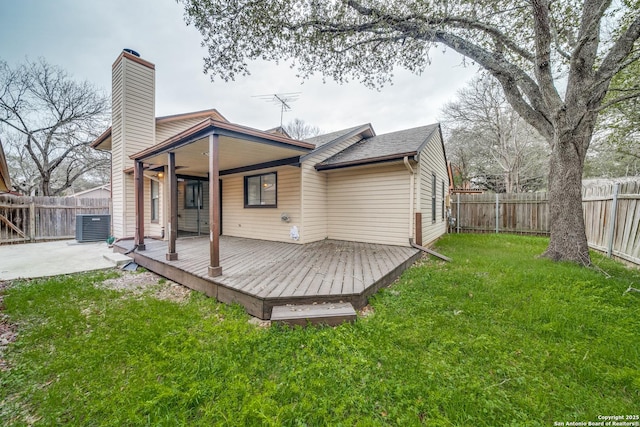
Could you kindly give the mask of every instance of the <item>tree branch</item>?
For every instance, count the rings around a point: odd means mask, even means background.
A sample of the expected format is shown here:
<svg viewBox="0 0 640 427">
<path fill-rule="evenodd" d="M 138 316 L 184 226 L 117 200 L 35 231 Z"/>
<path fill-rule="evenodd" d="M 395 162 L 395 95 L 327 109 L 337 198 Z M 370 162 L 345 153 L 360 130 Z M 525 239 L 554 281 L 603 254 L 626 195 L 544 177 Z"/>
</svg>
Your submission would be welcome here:
<svg viewBox="0 0 640 427">
<path fill-rule="evenodd" d="M 597 109 L 593 110 L 599 112 L 608 108 L 616 104 L 633 99 L 640 98 L 640 92 L 636 91 L 633 91 L 635 92 L 626 95 L 615 98 L 601 105 L 600 105 Z"/>
<path fill-rule="evenodd" d="M 365 31 L 382 23 L 387 24 L 395 30 L 407 35 L 408 36 L 426 31 L 433 30 L 448 24 L 458 28 L 478 30 L 492 37 L 521 57 L 528 61 L 533 61 L 534 57 L 531 53 L 521 47 L 505 34 L 496 27 L 480 21 L 460 16 L 446 16 L 441 18 L 435 17 L 427 17 L 421 14 L 414 14 L 402 16 L 395 16 L 370 7 L 366 7 L 356 0 L 346 0 L 344 3 L 361 15 L 377 19 L 369 23 L 350 28 L 343 28 L 347 31 Z M 424 25 L 417 25 L 418 22 Z"/>
<path fill-rule="evenodd" d="M 486 69 L 501 83 L 509 102 L 523 118 L 545 137 L 553 137 L 553 128 L 541 95 L 538 85 L 523 71 L 514 65 L 501 58 L 466 40 L 452 34 L 439 31 L 433 38 L 481 64 Z M 520 91 L 521 87 L 530 103 L 525 100 L 525 96 Z"/>
<path fill-rule="evenodd" d="M 632 51 L 636 42 L 640 36 L 640 14 L 639 14 L 617 40 L 604 58 L 594 77 L 594 86 L 598 86 L 609 82 L 613 77 L 617 73 L 630 64 L 624 61 Z"/>
<path fill-rule="evenodd" d="M 559 111 L 563 103 L 555 87 L 551 64 L 551 33 L 549 16 L 550 12 L 548 0 L 532 0 L 533 16 L 535 36 L 536 62 L 534 66 L 534 71 L 544 102 L 553 113 Z"/>
</svg>

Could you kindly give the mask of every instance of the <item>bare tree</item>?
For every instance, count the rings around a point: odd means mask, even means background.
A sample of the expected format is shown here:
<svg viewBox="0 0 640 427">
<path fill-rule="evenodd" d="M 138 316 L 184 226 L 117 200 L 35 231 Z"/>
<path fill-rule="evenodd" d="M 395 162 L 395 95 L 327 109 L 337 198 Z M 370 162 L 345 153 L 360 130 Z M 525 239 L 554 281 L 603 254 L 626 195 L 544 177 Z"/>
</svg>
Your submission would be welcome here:
<svg viewBox="0 0 640 427">
<path fill-rule="evenodd" d="M 473 181 L 476 186 L 498 192 L 510 192 L 535 191 L 541 189 L 548 171 L 548 148 L 542 137 L 518 115 L 507 101 L 497 81 L 490 76 L 486 75 L 475 79 L 465 88 L 458 91 L 457 100 L 449 103 L 442 108 L 447 126 L 452 128 L 451 137 L 447 141 L 447 151 L 452 161 L 464 165 L 459 170 L 464 172 L 466 181 Z"/>
<path fill-rule="evenodd" d="M 462 127 L 455 127 L 451 128 L 445 125 L 443 128 L 447 157 L 452 164 L 454 185 L 455 188 L 464 189 L 482 189 L 476 183 L 476 179 L 483 168 L 482 164 L 483 160 L 476 152 L 483 148 L 477 146 L 477 137 L 473 131 Z"/>
<path fill-rule="evenodd" d="M 105 154 L 90 149 L 89 145 L 106 126 L 109 106 L 108 98 L 99 92 L 88 82 L 76 82 L 63 70 L 42 60 L 27 62 L 14 68 L 0 60 L 0 130 L 7 142 L 8 161 L 14 175 L 14 184 L 23 192 L 47 196 L 59 195 L 85 174 L 100 175 L 100 170 L 108 167 L 109 159 Z"/>
<path fill-rule="evenodd" d="M 609 0 L 511 0 L 501 1 L 345 0 L 327 1 L 305 0 L 274 0 L 266 2 L 230 2 L 226 0 L 180 0 L 185 6 L 187 23 L 195 25 L 203 36 L 203 45 L 209 48 L 204 69 L 225 79 L 248 73 L 250 59 L 291 60 L 303 77 L 319 72 L 341 82 L 354 78 L 372 86 L 383 85 L 392 79 L 394 67 L 399 66 L 420 73 L 431 62 L 430 49 L 435 46 L 443 46 L 454 50 L 481 66 L 499 82 L 513 108 L 548 141 L 551 152 L 549 181 L 551 236 L 545 255 L 554 260 L 572 260 L 588 266 L 590 259 L 582 210 L 581 183 L 584 161 L 599 112 L 609 104 L 640 94 L 628 93 L 604 102 L 612 78 L 621 70 L 639 60 L 640 10 L 635 2 L 613 2 Z"/>
<path fill-rule="evenodd" d="M 321 131 L 319 127 L 307 124 L 303 119 L 296 118 L 284 126 L 285 130 L 290 137 L 294 139 L 301 140 L 319 135 Z"/>
<path fill-rule="evenodd" d="M 640 98 L 632 96 L 628 99 L 611 105 L 604 111 L 599 121 L 597 139 L 598 159 L 590 159 L 597 169 L 604 169 L 603 165 L 597 165 L 597 160 L 602 158 L 620 174 L 638 174 L 638 164 L 640 164 Z M 640 90 L 640 61 L 620 71 L 613 79 L 607 100 L 619 96 L 631 95 Z"/>
</svg>

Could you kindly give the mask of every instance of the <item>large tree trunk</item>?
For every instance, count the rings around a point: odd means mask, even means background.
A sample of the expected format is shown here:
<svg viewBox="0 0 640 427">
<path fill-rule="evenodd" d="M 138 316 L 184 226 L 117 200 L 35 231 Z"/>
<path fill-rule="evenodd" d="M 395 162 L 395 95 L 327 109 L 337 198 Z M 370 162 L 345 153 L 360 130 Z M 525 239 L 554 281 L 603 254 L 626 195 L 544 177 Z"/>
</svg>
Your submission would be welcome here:
<svg viewBox="0 0 640 427">
<path fill-rule="evenodd" d="M 551 231 L 549 246 L 543 255 L 556 261 L 561 260 L 573 261 L 586 266 L 591 264 L 586 236 L 582 204 L 582 176 L 584 160 L 585 144 L 581 137 L 568 132 L 555 137 L 556 141 L 552 145 L 552 153 L 550 159 L 549 188 L 549 204 Z"/>
</svg>

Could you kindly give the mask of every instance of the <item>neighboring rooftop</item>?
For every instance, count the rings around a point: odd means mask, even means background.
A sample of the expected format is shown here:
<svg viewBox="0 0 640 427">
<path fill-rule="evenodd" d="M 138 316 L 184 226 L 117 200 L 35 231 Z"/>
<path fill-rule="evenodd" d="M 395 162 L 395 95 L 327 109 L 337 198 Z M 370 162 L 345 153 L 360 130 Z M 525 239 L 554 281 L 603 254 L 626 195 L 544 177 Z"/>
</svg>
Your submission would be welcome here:
<svg viewBox="0 0 640 427">
<path fill-rule="evenodd" d="M 7 163 L 5 154 L 2 147 L 2 143 L 0 140 L 0 192 L 11 192 L 11 182 Z"/>
</svg>

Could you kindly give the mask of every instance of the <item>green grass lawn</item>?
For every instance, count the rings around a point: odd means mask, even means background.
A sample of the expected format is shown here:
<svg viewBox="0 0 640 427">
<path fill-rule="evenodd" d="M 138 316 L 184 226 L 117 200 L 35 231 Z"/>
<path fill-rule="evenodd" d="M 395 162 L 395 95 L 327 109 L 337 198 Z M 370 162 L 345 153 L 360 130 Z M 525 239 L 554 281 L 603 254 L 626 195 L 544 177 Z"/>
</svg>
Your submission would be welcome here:
<svg viewBox="0 0 640 427">
<path fill-rule="evenodd" d="M 340 327 L 262 328 L 252 325 L 241 307 L 223 305 L 194 292 L 185 304 L 159 300 L 149 294 L 137 295 L 93 286 L 116 272 L 105 272 L 14 283 L 5 293 L 5 312 L 18 328 L 19 338 L 4 351 L 11 369 L 0 373 L 0 422 L 4 425 L 227 425 L 322 426 L 326 425 L 551 426 L 556 422 L 597 421 L 599 415 L 640 415 L 640 293 L 623 293 L 630 286 L 640 288 L 640 272 L 594 255 L 595 265 L 609 274 L 536 257 L 546 248 L 547 239 L 501 235 L 449 235 L 439 241 L 436 249 L 453 258 L 455 262 L 422 261 L 406 272 L 392 287 L 382 290 L 371 301 L 374 314 Z"/>
</svg>

